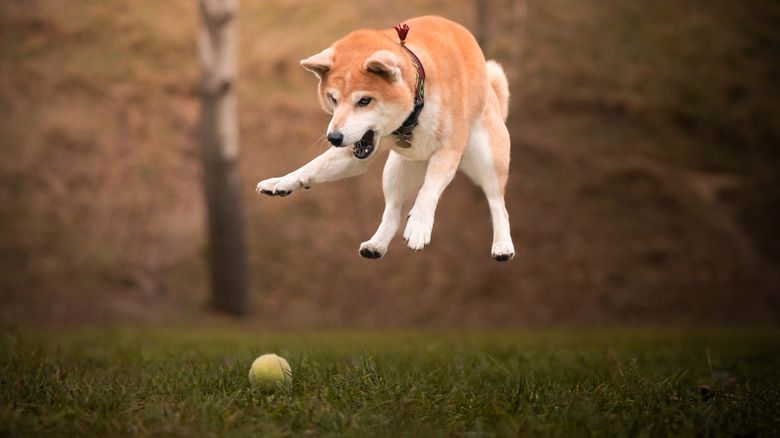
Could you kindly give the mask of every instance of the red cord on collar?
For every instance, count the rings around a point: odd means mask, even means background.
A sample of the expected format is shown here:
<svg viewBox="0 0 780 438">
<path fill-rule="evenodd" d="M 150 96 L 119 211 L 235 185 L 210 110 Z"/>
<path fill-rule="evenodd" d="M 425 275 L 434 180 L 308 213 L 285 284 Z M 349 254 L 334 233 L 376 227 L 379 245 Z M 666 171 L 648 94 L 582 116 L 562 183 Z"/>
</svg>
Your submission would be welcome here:
<svg viewBox="0 0 780 438">
<path fill-rule="evenodd" d="M 421 62 L 417 56 L 407 47 L 405 45 L 406 38 L 410 29 L 409 25 L 403 23 L 393 26 L 399 37 L 401 46 L 405 49 L 416 70 L 417 74 L 415 89 L 415 103 L 420 102 L 424 100 L 424 95 L 425 71 Z"/>
<path fill-rule="evenodd" d="M 411 141 L 414 129 L 418 124 L 418 118 L 424 105 L 424 87 L 426 75 L 422 64 L 418 57 L 405 45 L 406 37 L 410 29 L 407 24 L 399 24 L 394 27 L 400 39 L 400 44 L 405 50 L 415 68 L 417 74 L 415 86 L 414 105 L 413 110 L 401 127 L 400 127 L 392 133 L 398 136 L 396 142 L 400 147 L 406 148 L 411 147 Z"/>
<path fill-rule="evenodd" d="M 408 25 L 404 23 L 403 24 L 399 24 L 394 26 L 394 28 L 399 36 L 400 42 L 402 46 L 405 44 L 405 40 L 408 33 L 410 29 Z"/>
</svg>

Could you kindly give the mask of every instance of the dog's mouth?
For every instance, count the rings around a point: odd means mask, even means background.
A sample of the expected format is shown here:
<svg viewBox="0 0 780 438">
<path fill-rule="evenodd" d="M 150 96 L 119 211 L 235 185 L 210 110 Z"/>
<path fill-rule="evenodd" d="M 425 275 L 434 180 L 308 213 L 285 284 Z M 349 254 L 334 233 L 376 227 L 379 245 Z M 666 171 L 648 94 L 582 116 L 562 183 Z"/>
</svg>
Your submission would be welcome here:
<svg viewBox="0 0 780 438">
<path fill-rule="evenodd" d="M 373 153 L 375 148 L 374 143 L 374 139 L 375 135 L 373 130 L 368 130 L 364 135 L 358 142 L 353 145 L 353 155 L 358 159 L 366 159 Z"/>
</svg>

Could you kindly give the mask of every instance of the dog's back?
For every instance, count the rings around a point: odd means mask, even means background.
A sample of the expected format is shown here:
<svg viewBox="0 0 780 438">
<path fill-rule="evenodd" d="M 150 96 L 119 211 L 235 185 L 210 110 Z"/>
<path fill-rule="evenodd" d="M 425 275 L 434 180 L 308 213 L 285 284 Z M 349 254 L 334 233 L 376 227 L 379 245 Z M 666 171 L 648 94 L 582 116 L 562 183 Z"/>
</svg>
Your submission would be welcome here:
<svg viewBox="0 0 780 438">
<path fill-rule="evenodd" d="M 406 45 L 422 59 L 427 73 L 426 92 L 439 101 L 439 119 L 434 123 L 440 131 L 450 125 L 462 124 L 469 127 L 471 121 L 478 119 L 482 114 L 485 103 L 489 85 L 485 58 L 474 36 L 464 26 L 437 16 L 424 16 L 407 21 L 410 30 Z M 451 135 L 450 129 L 444 129 L 445 136 Z"/>
</svg>

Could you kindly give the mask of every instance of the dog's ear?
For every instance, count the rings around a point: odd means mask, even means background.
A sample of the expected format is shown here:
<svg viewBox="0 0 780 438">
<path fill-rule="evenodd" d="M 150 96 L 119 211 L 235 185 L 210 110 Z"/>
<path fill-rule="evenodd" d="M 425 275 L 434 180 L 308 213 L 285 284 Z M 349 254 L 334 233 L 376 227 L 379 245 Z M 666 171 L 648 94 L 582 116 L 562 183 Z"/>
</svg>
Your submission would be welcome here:
<svg viewBox="0 0 780 438">
<path fill-rule="evenodd" d="M 332 69 L 334 52 L 332 48 L 328 48 L 318 54 L 304 60 L 300 61 L 300 63 L 303 67 L 312 72 L 321 79 Z"/>
<path fill-rule="evenodd" d="M 396 82 L 401 80 L 401 71 L 398 65 L 398 57 L 392 52 L 385 50 L 377 51 L 365 61 L 364 68 L 371 72 L 385 76 L 390 82 Z"/>
</svg>

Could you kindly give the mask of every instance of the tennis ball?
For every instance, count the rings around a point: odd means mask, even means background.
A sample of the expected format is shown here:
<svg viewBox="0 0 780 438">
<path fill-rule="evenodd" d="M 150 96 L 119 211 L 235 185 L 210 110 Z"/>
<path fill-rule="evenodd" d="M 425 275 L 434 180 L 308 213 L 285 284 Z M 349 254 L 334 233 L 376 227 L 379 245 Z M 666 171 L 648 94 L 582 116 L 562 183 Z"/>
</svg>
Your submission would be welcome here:
<svg viewBox="0 0 780 438">
<path fill-rule="evenodd" d="M 291 380 L 291 368 L 287 361 L 283 358 L 274 354 L 264 354 L 255 359 L 249 371 L 249 380 L 252 385 L 268 392 L 274 392 L 278 387 L 290 385 Z"/>
</svg>

